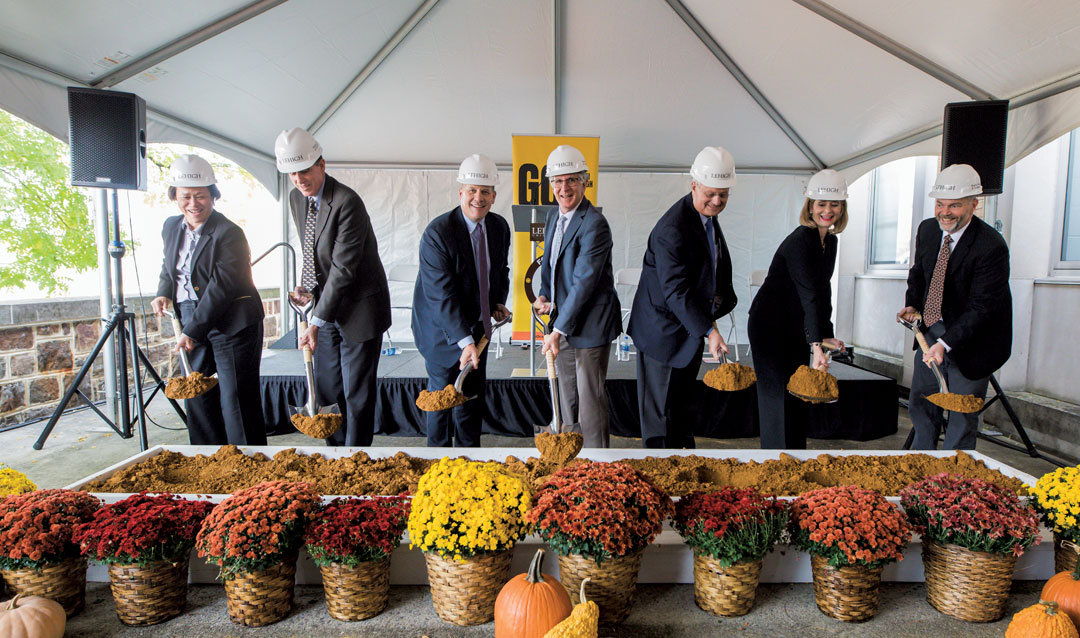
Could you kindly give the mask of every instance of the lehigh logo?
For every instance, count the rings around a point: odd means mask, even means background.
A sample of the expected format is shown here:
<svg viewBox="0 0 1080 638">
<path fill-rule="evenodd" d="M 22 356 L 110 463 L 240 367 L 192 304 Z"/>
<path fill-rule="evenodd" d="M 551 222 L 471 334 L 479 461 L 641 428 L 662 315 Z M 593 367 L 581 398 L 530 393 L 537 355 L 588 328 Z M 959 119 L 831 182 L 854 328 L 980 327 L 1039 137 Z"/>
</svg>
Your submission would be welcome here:
<svg viewBox="0 0 1080 638">
<path fill-rule="evenodd" d="M 300 161 L 304 158 L 302 154 L 292 156 L 283 158 L 282 159 L 283 162 L 295 162 Z"/>
<path fill-rule="evenodd" d="M 177 179 L 198 179 L 202 176 L 198 173 L 185 173 L 179 175 Z"/>
</svg>

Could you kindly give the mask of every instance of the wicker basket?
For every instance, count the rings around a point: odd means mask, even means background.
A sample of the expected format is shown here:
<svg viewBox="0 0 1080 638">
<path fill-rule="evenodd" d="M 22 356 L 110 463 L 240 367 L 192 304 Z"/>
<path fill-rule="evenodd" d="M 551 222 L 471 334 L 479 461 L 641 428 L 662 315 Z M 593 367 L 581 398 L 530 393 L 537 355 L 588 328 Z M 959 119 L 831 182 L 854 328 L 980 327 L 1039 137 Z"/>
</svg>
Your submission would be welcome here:
<svg viewBox="0 0 1080 638">
<path fill-rule="evenodd" d="M 50 564 L 40 569 L 0 570 L 11 594 L 34 595 L 52 599 L 63 607 L 69 618 L 84 608 L 85 604 L 86 562 L 82 557 L 72 557 L 59 562 Z"/>
<path fill-rule="evenodd" d="M 335 619 L 345 621 L 359 621 L 378 615 L 386 608 L 389 598 L 389 575 L 390 557 L 377 561 L 361 563 L 354 568 L 338 564 L 328 564 L 320 567 L 328 612 Z"/>
<path fill-rule="evenodd" d="M 701 609 L 719 616 L 741 616 L 747 614 L 752 609 L 763 561 L 761 560 L 740 562 L 725 568 L 714 558 L 694 554 L 694 600 Z"/>
<path fill-rule="evenodd" d="M 581 580 L 587 577 L 591 579 L 587 586 L 586 595 L 587 599 L 596 602 L 599 608 L 599 622 L 607 624 L 620 623 L 628 617 L 637 581 L 642 552 L 640 550 L 625 557 L 609 559 L 598 565 L 595 560 L 572 554 L 558 557 L 560 572 L 560 580 L 569 593 L 572 601 L 577 605 Z"/>
<path fill-rule="evenodd" d="M 973 551 L 954 545 L 943 545 L 923 538 L 922 548 L 927 600 L 934 608 L 949 616 L 970 622 L 991 622 L 1000 619 L 1003 615 L 1011 586 L 1016 557 Z"/>
<path fill-rule="evenodd" d="M 425 553 L 428 578 L 435 611 L 442 620 L 461 626 L 471 626 L 493 621 L 496 598 L 501 588 L 509 580 L 512 549 L 507 551 L 468 558 L 460 561 L 445 558 L 433 552 Z"/>
<path fill-rule="evenodd" d="M 188 556 L 176 561 L 158 561 L 143 567 L 136 564 L 123 565 L 109 564 L 110 586 L 114 599 L 118 618 L 124 625 L 153 625 L 177 616 L 183 611 L 186 605 L 188 573 Z"/>
<path fill-rule="evenodd" d="M 225 580 L 225 587 L 228 612 L 234 623 L 253 627 L 269 625 L 285 618 L 291 610 L 295 579 L 296 555 L 292 555 L 279 564 L 257 572 L 241 572 Z"/>
<path fill-rule="evenodd" d="M 1070 547 L 1062 547 L 1063 538 L 1055 532 L 1053 536 L 1054 544 L 1054 553 L 1055 573 L 1059 573 L 1063 571 L 1074 571 L 1077 561 L 1077 550 Z"/>
<path fill-rule="evenodd" d="M 857 565 L 834 568 L 828 565 L 827 559 L 811 554 L 811 562 L 815 599 L 818 608 L 826 615 L 845 622 L 861 622 L 871 619 L 876 613 L 879 602 L 881 576 L 883 567 L 871 568 Z"/>
</svg>

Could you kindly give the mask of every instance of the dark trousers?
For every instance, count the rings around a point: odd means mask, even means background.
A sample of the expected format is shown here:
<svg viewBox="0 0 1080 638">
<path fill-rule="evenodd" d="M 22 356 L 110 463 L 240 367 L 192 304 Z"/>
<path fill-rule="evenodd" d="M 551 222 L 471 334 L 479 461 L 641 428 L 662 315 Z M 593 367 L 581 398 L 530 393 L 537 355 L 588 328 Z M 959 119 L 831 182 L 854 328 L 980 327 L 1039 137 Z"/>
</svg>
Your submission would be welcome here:
<svg viewBox="0 0 1080 638">
<path fill-rule="evenodd" d="M 921 350 L 915 352 L 915 365 L 909 398 L 909 414 L 915 433 L 912 446 L 913 450 L 936 450 L 940 433 L 945 430 L 943 449 L 958 449 L 975 450 L 979 423 L 979 413 L 970 414 L 950 412 L 947 421 L 942 409 L 926 400 L 927 395 L 939 392 L 939 386 L 931 369 L 922 362 Z M 946 354 L 940 369 L 951 393 L 972 395 L 985 399 L 988 387 L 989 377 L 970 379 L 965 377 Z"/>
<path fill-rule="evenodd" d="M 642 446 L 647 448 L 695 449 L 694 429 L 696 424 L 690 407 L 700 402 L 700 385 L 697 378 L 703 356 L 700 348 L 688 366 L 681 368 L 671 367 L 639 351 L 637 366 L 637 385 L 638 403 L 641 422 Z"/>
<path fill-rule="evenodd" d="M 757 378 L 756 387 L 758 405 L 760 449 L 806 449 L 809 414 L 809 404 L 787 392 L 786 385 L 799 366 L 809 364 L 809 346 L 805 342 L 788 339 L 779 339 L 772 330 L 756 329 L 752 320 L 748 327 L 754 367 Z"/>
<path fill-rule="evenodd" d="M 326 444 L 333 446 L 371 446 L 374 434 L 377 391 L 377 370 L 382 340 L 382 336 L 358 343 L 347 340 L 336 324 L 328 323 L 318 329 L 316 352 L 314 354 L 314 372 L 317 388 L 317 396 L 320 406 L 336 404 L 344 418 L 342 428 L 326 439 Z"/>
<path fill-rule="evenodd" d="M 468 374 L 463 384 L 462 393 L 468 397 L 477 397 L 459 406 L 451 409 L 425 413 L 426 419 L 427 447 L 480 447 L 481 443 L 482 424 L 486 406 L 485 398 L 487 349 L 479 356 L 479 367 Z M 445 368 L 433 362 L 425 361 L 428 378 L 428 391 L 438 391 L 455 382 L 460 372 L 458 364 Z"/>
<path fill-rule="evenodd" d="M 262 321 L 258 321 L 229 336 L 215 329 L 210 331 L 205 342 L 198 342 L 188 356 L 192 369 L 208 376 L 216 372 L 218 376 L 218 384 L 208 392 L 198 397 L 185 400 L 190 443 L 194 445 L 267 445 L 267 440 L 261 402 L 259 379 L 263 331 Z M 186 325 L 196 309 L 195 301 L 177 304 L 181 324 Z"/>
</svg>

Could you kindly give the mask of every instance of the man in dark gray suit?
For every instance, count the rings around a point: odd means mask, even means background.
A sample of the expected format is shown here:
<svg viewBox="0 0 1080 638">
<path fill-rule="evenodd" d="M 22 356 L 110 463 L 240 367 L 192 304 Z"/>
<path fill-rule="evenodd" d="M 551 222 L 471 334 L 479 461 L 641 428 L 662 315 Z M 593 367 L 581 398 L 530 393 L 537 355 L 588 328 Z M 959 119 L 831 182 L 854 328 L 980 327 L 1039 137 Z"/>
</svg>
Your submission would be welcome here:
<svg viewBox="0 0 1080 638">
<path fill-rule="evenodd" d="M 540 314 L 549 314 L 552 330 L 544 337 L 543 352 L 554 352 L 559 387 L 562 422 L 566 431 L 579 431 L 584 435 L 584 447 L 608 447 L 610 424 L 609 406 L 605 386 L 611 343 L 621 331 L 621 309 L 614 286 L 611 231 L 606 219 L 584 196 L 589 177 L 588 167 L 581 152 L 572 146 L 560 145 L 548 156 L 546 173 L 559 206 L 559 210 L 549 213 L 545 229 L 545 252 L 542 260 L 540 293 L 534 305 Z"/>
<path fill-rule="evenodd" d="M 328 445 L 369 446 L 373 441 L 376 396 L 377 368 L 383 333 L 390 327 L 391 315 L 388 285 L 371 222 L 362 200 L 354 191 L 326 174 L 321 146 L 306 130 L 295 128 L 279 135 L 274 145 L 278 170 L 288 174 L 295 188 L 289 195 L 291 212 L 301 239 L 303 265 L 298 295 L 314 295 L 316 302 L 309 319 L 309 327 L 299 338 L 299 346 L 309 346 L 314 353 L 319 403 L 324 405 L 336 403 L 344 412 L 344 427 L 326 440 Z"/>
</svg>

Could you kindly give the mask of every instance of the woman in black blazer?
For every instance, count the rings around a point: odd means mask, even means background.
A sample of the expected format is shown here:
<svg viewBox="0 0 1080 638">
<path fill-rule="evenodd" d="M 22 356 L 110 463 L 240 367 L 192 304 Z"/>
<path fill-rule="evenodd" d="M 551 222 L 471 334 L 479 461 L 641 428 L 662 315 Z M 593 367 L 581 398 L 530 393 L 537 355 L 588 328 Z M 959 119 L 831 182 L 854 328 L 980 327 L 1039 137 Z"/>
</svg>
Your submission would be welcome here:
<svg viewBox="0 0 1080 638">
<path fill-rule="evenodd" d="M 786 237 L 775 253 L 766 278 L 750 307 L 748 329 L 756 375 L 761 449 L 805 449 L 809 405 L 786 392 L 786 383 L 798 367 L 809 362 L 813 369 L 827 370 L 829 366 L 823 346 L 835 350 L 844 348 L 843 342 L 835 339 L 831 319 L 831 279 L 836 259 L 838 234 L 845 228 L 847 221 L 847 187 L 844 178 L 835 170 L 827 169 L 814 175 L 807 185 L 807 197 L 801 210 L 798 227 Z"/>
</svg>

